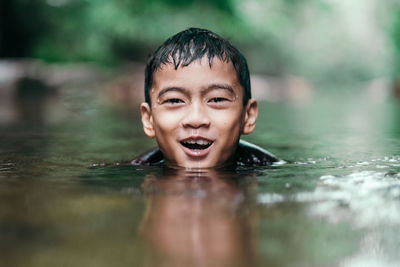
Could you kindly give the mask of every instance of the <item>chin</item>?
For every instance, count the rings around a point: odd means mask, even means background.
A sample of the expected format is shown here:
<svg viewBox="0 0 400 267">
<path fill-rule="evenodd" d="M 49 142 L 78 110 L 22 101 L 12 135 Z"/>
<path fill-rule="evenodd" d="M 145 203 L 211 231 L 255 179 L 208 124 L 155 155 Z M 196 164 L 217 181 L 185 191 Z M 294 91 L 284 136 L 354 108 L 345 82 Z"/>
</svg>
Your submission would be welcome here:
<svg viewBox="0 0 400 267">
<path fill-rule="evenodd" d="M 191 161 L 192 162 L 186 162 L 180 166 L 187 169 L 206 169 L 219 168 L 229 166 L 233 163 L 229 160 L 225 162 L 211 162 L 207 161 L 203 162 L 199 161 L 195 162 Z"/>
<path fill-rule="evenodd" d="M 167 163 L 167 165 L 171 167 L 175 167 L 189 169 L 206 169 L 211 168 L 218 167 L 218 165 L 219 164 L 205 161 L 198 160 L 200 161 L 194 161 L 188 160 L 188 161 L 176 163 Z"/>
<path fill-rule="evenodd" d="M 187 169 L 203 169 L 212 168 L 216 166 L 215 164 L 206 164 L 198 162 L 196 164 L 196 162 L 194 163 L 184 164 L 183 167 Z"/>
</svg>

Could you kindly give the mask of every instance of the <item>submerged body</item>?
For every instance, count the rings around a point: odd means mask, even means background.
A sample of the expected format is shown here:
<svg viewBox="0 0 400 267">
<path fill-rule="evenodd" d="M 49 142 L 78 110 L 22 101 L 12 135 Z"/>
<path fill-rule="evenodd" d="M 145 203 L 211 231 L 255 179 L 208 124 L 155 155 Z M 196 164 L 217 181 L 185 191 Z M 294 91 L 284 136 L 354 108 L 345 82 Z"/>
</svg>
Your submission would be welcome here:
<svg viewBox="0 0 400 267">
<path fill-rule="evenodd" d="M 242 140 L 240 140 L 239 144 L 234 154 L 233 162 L 230 162 L 231 165 L 242 166 L 266 166 L 271 165 L 275 163 L 283 162 L 274 155 L 258 146 Z M 137 157 L 130 162 L 133 165 L 165 165 L 165 159 L 163 154 L 159 148 L 156 148 Z"/>
</svg>

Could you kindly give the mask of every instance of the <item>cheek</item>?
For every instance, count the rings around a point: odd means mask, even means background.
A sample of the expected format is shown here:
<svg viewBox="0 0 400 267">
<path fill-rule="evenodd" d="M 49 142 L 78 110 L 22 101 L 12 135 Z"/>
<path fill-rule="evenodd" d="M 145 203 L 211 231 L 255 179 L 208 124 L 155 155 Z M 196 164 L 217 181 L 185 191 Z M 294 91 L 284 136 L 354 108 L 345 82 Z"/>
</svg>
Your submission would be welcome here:
<svg viewBox="0 0 400 267">
<path fill-rule="evenodd" d="M 220 112 L 218 113 L 220 114 L 214 114 L 212 117 L 214 122 L 214 126 L 222 131 L 231 131 L 241 127 L 242 118 L 241 113 L 236 110 L 225 110 Z M 231 132 L 227 134 L 232 134 L 232 132 Z"/>
<path fill-rule="evenodd" d="M 163 132 L 170 132 L 177 128 L 179 124 L 180 120 L 180 116 L 174 112 L 169 112 L 161 110 L 157 110 L 154 117 L 154 122 L 153 122 L 156 129 Z"/>
</svg>

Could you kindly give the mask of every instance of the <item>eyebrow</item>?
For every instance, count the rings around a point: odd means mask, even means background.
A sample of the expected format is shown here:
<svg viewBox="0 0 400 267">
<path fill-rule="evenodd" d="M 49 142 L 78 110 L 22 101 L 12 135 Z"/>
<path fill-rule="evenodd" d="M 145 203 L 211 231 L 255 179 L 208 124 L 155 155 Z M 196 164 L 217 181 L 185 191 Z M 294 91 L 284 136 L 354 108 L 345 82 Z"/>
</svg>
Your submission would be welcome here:
<svg viewBox="0 0 400 267">
<path fill-rule="evenodd" d="M 187 92 L 187 90 L 183 88 L 179 87 L 172 86 L 174 87 L 168 87 L 164 88 L 159 92 L 158 97 L 159 98 L 163 95 L 167 93 L 167 92 L 174 91 L 180 92 L 186 94 Z"/>
<path fill-rule="evenodd" d="M 223 84 L 215 83 L 210 85 L 205 89 L 205 91 L 206 93 L 214 89 L 223 89 L 228 91 L 232 94 L 235 94 L 234 89 L 232 88 L 233 87 L 227 84 Z"/>
</svg>

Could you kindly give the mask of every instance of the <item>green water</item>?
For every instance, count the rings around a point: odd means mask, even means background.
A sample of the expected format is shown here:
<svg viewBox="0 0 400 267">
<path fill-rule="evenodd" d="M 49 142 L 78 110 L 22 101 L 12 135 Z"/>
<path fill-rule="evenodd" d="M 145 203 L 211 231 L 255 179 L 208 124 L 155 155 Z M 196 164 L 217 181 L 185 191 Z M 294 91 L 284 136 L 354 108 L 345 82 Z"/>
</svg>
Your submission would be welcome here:
<svg viewBox="0 0 400 267">
<path fill-rule="evenodd" d="M 119 104 L 110 104 L 106 99 L 102 85 L 75 82 L 58 89 L 56 95 L 26 101 L 21 98 L 11 106 L 16 116 L 0 125 L 0 257 L 2 266 L 356 266 L 397 266 L 400 262 L 400 138 L 399 104 L 389 95 L 379 97 L 369 94 L 365 84 L 350 85 L 345 88 L 316 87 L 312 98 L 301 102 L 260 102 L 260 115 L 255 133 L 243 138 L 267 149 L 288 162 L 283 165 L 257 169 L 243 169 L 235 173 L 208 171 L 200 173 L 167 170 L 159 168 L 115 165 L 91 167 L 95 163 L 107 162 L 111 163 L 130 159 L 155 145 L 154 141 L 146 138 L 142 132 L 137 109 Z M 43 108 L 37 109 L 38 100 Z"/>
</svg>

